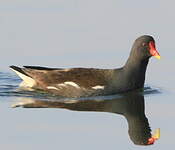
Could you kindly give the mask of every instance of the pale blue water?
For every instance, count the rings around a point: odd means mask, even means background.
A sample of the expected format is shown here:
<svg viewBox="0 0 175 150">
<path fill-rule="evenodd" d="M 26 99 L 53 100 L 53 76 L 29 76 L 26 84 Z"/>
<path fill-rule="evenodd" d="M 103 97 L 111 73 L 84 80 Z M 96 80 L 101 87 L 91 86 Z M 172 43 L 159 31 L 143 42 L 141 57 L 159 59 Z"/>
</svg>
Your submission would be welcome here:
<svg viewBox="0 0 175 150">
<path fill-rule="evenodd" d="M 161 88 L 148 85 L 145 87 L 143 92 L 132 92 L 132 94 L 104 96 L 85 99 L 62 99 L 43 93 L 22 91 L 17 87 L 21 80 L 15 74 L 0 72 L 0 112 L 1 116 L 0 135 L 0 145 L 2 149 L 11 149 L 15 150 L 26 149 L 24 150 L 41 149 L 45 150 L 52 149 L 74 149 L 78 150 L 99 149 L 103 150 L 110 149 L 156 149 L 171 149 L 174 145 L 174 120 L 173 120 L 175 113 L 174 107 L 173 92 Z M 149 132 L 149 127 L 153 130 L 160 128 L 162 137 L 151 146 L 146 146 L 134 145 L 136 144 L 140 144 L 144 141 L 140 140 L 144 137 L 145 132 Z M 128 131 L 128 126 L 130 129 L 130 135 Z M 13 107 L 19 107 L 17 108 L 11 108 Z"/>
<path fill-rule="evenodd" d="M 150 149 L 157 150 L 174 149 L 175 103 L 174 99 L 175 95 L 174 81 L 175 73 L 174 64 L 175 53 L 174 36 L 175 16 L 174 1 L 168 1 L 163 0 L 155 1 L 127 1 L 111 0 L 107 1 L 103 0 L 83 1 L 78 0 L 70 1 L 57 0 L 43 1 L 39 0 L 21 1 L 8 0 L 0 2 L 0 10 L 1 14 L 0 19 L 0 52 L 1 50 L 0 61 L 0 149 L 7 150 L 33 150 L 37 149 L 46 150 L 50 149 L 71 150 L 117 150 L 127 149 L 131 150 Z M 141 95 L 119 95 L 86 99 L 66 101 L 43 93 L 22 91 L 18 91 L 19 78 L 9 70 L 8 65 L 38 65 L 52 67 L 85 67 L 108 68 L 120 67 L 125 63 L 130 51 L 133 41 L 139 36 L 145 34 L 152 35 L 155 39 L 157 48 L 161 56 L 161 61 L 152 58 L 149 63 L 146 75 L 146 87 L 144 91 Z M 134 135 L 139 135 L 143 136 L 144 129 L 132 123 L 130 127 L 135 126 L 137 130 L 132 130 L 132 134 L 128 134 L 128 123 L 126 119 L 130 122 L 137 118 L 141 118 L 146 122 L 146 117 L 152 130 L 160 127 L 161 133 L 161 138 L 152 146 L 138 146 L 133 143 L 137 141 Z M 13 108 L 10 106 L 21 106 L 28 107 L 50 107 L 48 108 Z M 145 115 L 143 110 L 145 103 Z"/>
</svg>

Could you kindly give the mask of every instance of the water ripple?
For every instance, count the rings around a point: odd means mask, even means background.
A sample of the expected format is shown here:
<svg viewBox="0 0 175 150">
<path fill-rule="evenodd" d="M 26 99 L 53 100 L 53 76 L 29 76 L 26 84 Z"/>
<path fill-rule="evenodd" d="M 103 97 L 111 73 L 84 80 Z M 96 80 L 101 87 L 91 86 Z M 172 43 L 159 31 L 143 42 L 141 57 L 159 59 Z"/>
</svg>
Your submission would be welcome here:
<svg viewBox="0 0 175 150">
<path fill-rule="evenodd" d="M 22 81 L 17 76 L 9 73 L 6 73 L 0 72 L 0 97 L 28 97 L 44 99 L 56 99 L 63 98 L 57 96 L 51 95 L 42 91 L 29 91 L 21 90 L 18 85 Z M 159 88 L 154 87 L 150 86 L 146 85 L 142 91 L 138 91 L 143 93 L 143 95 L 154 94 L 162 93 L 162 90 Z M 122 96 L 119 94 L 115 94 L 117 95 L 102 96 L 92 97 L 90 99 L 106 99 L 110 99 Z M 79 98 L 83 100 L 89 99 L 90 98 Z"/>
</svg>

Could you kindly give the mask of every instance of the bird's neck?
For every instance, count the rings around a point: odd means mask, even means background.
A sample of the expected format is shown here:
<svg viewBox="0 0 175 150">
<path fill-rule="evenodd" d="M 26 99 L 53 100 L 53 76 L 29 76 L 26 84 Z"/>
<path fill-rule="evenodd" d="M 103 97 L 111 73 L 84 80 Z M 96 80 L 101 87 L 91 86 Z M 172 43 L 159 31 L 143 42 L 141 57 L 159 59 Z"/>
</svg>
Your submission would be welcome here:
<svg viewBox="0 0 175 150">
<path fill-rule="evenodd" d="M 148 64 L 149 58 L 143 60 L 135 58 L 132 56 L 130 56 L 127 61 L 125 65 L 124 64 L 124 68 L 127 68 L 128 70 L 133 69 L 136 71 L 137 70 L 145 70 L 145 72 Z"/>
<path fill-rule="evenodd" d="M 144 85 L 145 79 L 145 75 L 149 59 L 150 58 L 143 60 L 135 58 L 132 58 L 132 56 L 130 56 L 125 65 L 123 68 L 125 75 L 126 78 L 138 88 L 142 88 Z"/>
<path fill-rule="evenodd" d="M 147 66 L 149 59 L 149 57 L 146 58 L 139 53 L 138 48 L 139 47 L 135 47 L 135 43 L 132 48 L 128 59 L 124 67 L 125 68 L 129 69 L 127 70 L 134 69 L 136 71 L 137 69 L 138 71 L 138 69 L 143 71 L 144 70 L 146 71 Z"/>
</svg>

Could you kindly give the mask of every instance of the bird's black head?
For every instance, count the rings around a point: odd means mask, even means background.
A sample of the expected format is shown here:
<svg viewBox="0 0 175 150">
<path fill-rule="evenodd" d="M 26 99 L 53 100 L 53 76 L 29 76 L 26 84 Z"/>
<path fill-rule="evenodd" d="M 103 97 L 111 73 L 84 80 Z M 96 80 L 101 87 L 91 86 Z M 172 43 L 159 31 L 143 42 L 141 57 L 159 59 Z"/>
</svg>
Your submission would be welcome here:
<svg viewBox="0 0 175 150">
<path fill-rule="evenodd" d="M 144 60 L 150 58 L 151 56 L 155 56 L 156 58 L 160 59 L 160 56 L 156 49 L 155 44 L 155 42 L 152 36 L 147 35 L 143 35 L 136 39 L 133 45 L 131 53 L 131 56 L 135 58 L 132 59 L 139 59 Z"/>
</svg>

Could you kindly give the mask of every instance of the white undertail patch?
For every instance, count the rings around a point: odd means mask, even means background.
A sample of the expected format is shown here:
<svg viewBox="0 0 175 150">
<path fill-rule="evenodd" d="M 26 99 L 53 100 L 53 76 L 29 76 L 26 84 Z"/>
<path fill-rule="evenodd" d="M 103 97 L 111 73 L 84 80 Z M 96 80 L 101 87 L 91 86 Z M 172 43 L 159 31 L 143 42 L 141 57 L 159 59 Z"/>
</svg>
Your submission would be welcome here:
<svg viewBox="0 0 175 150">
<path fill-rule="evenodd" d="M 36 85 L 36 84 L 35 80 L 28 76 L 17 71 L 13 69 L 12 69 L 23 81 L 20 85 L 20 86 L 25 87 L 30 87 L 30 88 Z"/>
<path fill-rule="evenodd" d="M 92 87 L 92 89 L 98 90 L 99 89 L 104 89 L 104 86 L 97 85 L 97 86 Z"/>
</svg>

